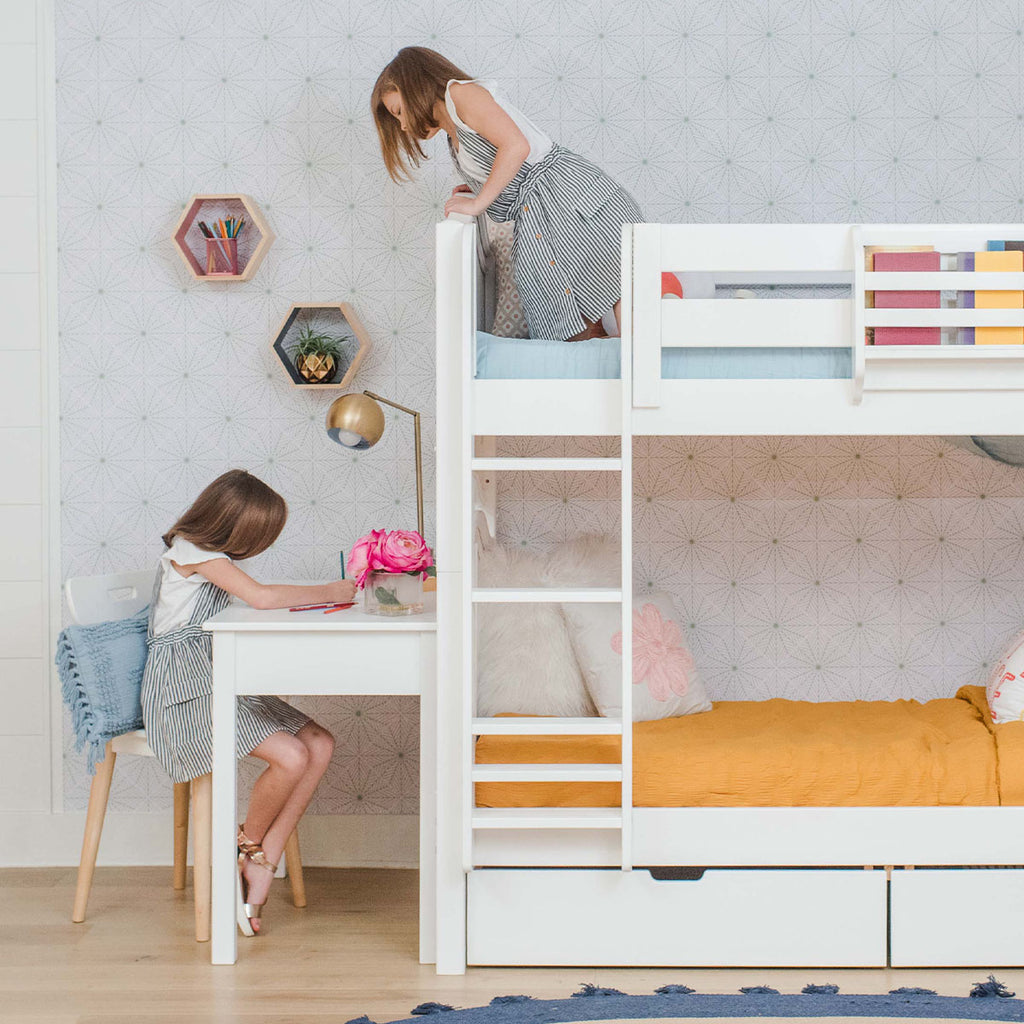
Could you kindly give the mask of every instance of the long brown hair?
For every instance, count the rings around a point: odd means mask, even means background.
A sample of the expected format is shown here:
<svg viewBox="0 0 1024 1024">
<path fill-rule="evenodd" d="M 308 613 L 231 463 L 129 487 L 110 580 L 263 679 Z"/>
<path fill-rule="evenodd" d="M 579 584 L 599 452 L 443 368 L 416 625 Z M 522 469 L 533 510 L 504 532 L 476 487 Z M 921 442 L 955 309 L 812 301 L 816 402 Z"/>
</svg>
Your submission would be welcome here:
<svg viewBox="0 0 1024 1024">
<path fill-rule="evenodd" d="M 371 97 L 371 108 L 379 137 L 383 158 L 390 177 L 397 182 L 410 179 L 411 173 L 426 157 L 420 142 L 430 130 L 439 127 L 434 115 L 435 103 L 444 99 L 447 83 L 453 79 L 468 80 L 473 78 L 436 51 L 423 47 L 403 47 L 381 73 L 374 86 Z M 409 131 L 402 131 L 399 122 L 384 105 L 384 97 L 394 90 L 400 94 Z"/>
<path fill-rule="evenodd" d="M 226 553 L 231 559 L 245 559 L 255 556 L 270 547 L 281 533 L 287 517 L 286 501 L 264 482 L 244 470 L 234 469 L 219 476 L 204 489 L 189 508 L 162 538 L 166 546 L 170 546 L 176 537 L 182 537 L 204 550 Z"/>
</svg>

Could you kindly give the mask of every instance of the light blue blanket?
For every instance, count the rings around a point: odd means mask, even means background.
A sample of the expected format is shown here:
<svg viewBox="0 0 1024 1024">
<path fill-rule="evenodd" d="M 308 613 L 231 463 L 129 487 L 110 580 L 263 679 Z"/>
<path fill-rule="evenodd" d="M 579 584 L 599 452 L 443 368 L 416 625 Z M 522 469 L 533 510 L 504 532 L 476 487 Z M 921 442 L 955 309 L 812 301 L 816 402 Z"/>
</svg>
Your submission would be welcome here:
<svg viewBox="0 0 1024 1024">
<path fill-rule="evenodd" d="M 844 379 L 852 376 L 852 357 L 850 348 L 764 348 L 717 347 L 713 348 L 669 348 L 662 352 L 662 378 L 667 379 Z M 547 340 L 504 338 L 477 331 L 477 359 L 476 374 L 478 379 L 618 379 L 620 375 L 620 339 L 594 339 L 571 343 Z"/>
<path fill-rule="evenodd" d="M 142 677 L 146 662 L 148 606 L 130 618 L 91 625 L 70 625 L 58 637 L 55 661 L 60 674 L 63 700 L 70 710 L 77 749 L 85 747 L 88 772 L 94 774 L 96 764 L 104 759 L 106 743 L 114 737 L 143 727 L 140 697 Z"/>
</svg>

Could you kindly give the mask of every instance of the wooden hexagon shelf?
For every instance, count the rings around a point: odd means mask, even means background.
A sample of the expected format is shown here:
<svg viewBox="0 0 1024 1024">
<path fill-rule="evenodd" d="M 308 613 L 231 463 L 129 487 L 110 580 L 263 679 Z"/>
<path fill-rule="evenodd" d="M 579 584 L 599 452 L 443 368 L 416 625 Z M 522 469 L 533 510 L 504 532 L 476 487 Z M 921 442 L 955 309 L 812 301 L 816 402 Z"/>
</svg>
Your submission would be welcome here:
<svg viewBox="0 0 1024 1024">
<path fill-rule="evenodd" d="M 371 345 L 370 339 L 351 306 L 343 302 L 293 305 L 279 327 L 273 342 L 273 351 L 295 386 L 310 389 L 342 389 L 348 387 Z M 304 379 L 296 366 L 293 351 L 301 331 L 307 327 L 340 339 L 341 358 L 338 370 L 342 375 L 328 383 L 311 383 Z"/>
<path fill-rule="evenodd" d="M 253 199 L 246 195 L 208 195 L 193 195 L 186 206 L 173 235 L 175 246 L 193 277 L 199 280 L 224 282 L 249 280 L 254 274 L 275 237 Z M 208 273 L 207 238 L 199 227 L 199 220 L 209 225 L 223 219 L 233 218 L 237 221 L 244 217 L 246 223 L 236 240 L 215 239 L 216 243 L 236 241 L 238 273 L 224 272 Z M 218 244 L 214 254 L 218 266 L 224 265 L 220 257 L 227 255 L 226 246 Z"/>
</svg>

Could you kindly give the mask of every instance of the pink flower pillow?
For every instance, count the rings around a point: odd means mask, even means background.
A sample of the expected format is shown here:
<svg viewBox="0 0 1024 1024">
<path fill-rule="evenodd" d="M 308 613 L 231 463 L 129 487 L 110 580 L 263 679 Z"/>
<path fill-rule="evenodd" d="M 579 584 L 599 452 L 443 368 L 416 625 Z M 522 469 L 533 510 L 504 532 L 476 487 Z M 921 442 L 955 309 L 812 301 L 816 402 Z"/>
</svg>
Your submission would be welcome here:
<svg viewBox="0 0 1024 1024">
<path fill-rule="evenodd" d="M 633 606 L 633 721 L 644 721 L 678 716 L 712 709 L 711 705 L 695 667 L 693 657 L 685 645 L 670 594 L 635 596 Z M 619 605 L 567 604 L 563 608 L 574 650 L 590 696 L 602 716 L 621 717 L 621 663 L 622 645 L 621 612 Z"/>
</svg>

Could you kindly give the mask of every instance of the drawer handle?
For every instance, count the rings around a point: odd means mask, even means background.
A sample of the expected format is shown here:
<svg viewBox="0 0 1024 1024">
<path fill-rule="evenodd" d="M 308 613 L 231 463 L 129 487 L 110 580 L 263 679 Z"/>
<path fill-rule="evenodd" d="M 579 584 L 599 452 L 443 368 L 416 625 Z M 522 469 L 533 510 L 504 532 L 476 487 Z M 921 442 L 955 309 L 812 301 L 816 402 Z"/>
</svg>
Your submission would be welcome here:
<svg viewBox="0 0 1024 1024">
<path fill-rule="evenodd" d="M 703 867 L 657 866 L 647 868 L 648 872 L 655 881 L 701 881 L 707 869 Z"/>
</svg>

